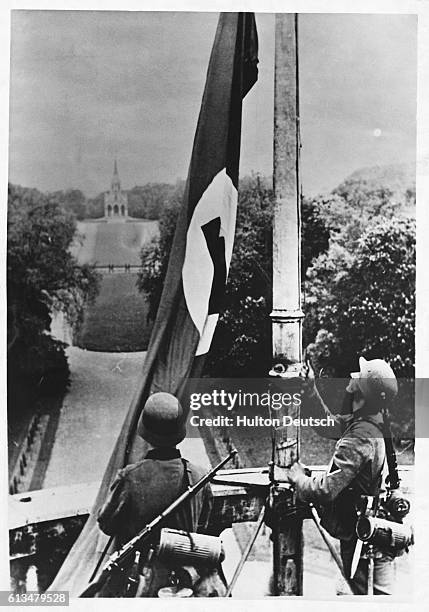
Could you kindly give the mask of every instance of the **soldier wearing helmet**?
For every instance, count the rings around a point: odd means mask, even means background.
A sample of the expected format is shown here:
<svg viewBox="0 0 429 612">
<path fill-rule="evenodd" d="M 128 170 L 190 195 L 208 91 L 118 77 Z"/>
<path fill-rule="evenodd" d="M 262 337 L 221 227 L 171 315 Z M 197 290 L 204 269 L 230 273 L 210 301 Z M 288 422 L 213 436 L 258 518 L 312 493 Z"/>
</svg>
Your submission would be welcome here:
<svg viewBox="0 0 429 612">
<path fill-rule="evenodd" d="M 140 417 L 137 428 L 138 434 L 147 442 L 147 454 L 141 461 L 127 466 L 119 471 L 110 489 L 110 494 L 98 514 L 98 523 L 104 533 L 115 536 L 119 545 L 126 543 L 163 511 L 191 485 L 195 484 L 205 473 L 204 469 L 191 463 L 182 457 L 176 446 L 184 439 L 186 431 L 185 416 L 177 398 L 168 393 L 159 392 L 150 396 L 146 402 Z M 196 531 L 199 525 L 204 526 L 208 519 L 211 502 L 210 484 L 206 487 L 168 519 L 163 526 L 192 532 Z M 169 584 L 169 574 L 167 569 L 155 560 L 151 564 L 150 577 L 141 596 L 154 597 L 160 588 Z M 101 596 L 121 596 L 120 590 L 123 586 L 109 585 L 110 590 Z M 142 552 L 142 559 L 148 556 L 150 544 Z"/>
<path fill-rule="evenodd" d="M 300 463 L 295 463 L 287 473 L 286 479 L 295 485 L 298 499 L 319 506 L 322 511 L 322 524 L 329 533 L 340 540 L 341 555 L 346 575 L 350 578 L 350 585 L 355 594 L 367 594 L 368 559 L 358 557 L 353 564 L 356 549 L 357 539 L 355 530 L 357 518 L 356 506 L 361 496 L 377 496 L 380 491 L 385 454 L 385 447 L 382 430 L 383 424 L 382 411 L 397 394 L 397 381 L 392 369 L 384 360 L 378 359 L 367 361 L 363 356 L 359 360 L 360 371 L 352 373 L 346 390 L 342 413 L 333 415 L 323 401 L 316 388 L 314 373 L 309 363 L 305 365 L 303 373 L 307 381 L 303 391 L 303 408 L 315 415 L 331 416 L 336 422 L 338 437 L 334 453 L 325 473 L 309 477 Z M 376 551 L 374 567 L 374 594 L 391 594 L 393 581 L 393 558 L 381 551 Z"/>
</svg>

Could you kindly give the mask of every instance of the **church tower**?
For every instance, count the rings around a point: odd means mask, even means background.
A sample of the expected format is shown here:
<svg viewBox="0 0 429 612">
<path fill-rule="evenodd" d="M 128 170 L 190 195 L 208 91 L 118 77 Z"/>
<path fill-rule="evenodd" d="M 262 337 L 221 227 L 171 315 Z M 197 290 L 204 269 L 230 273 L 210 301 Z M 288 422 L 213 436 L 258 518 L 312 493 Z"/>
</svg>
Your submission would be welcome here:
<svg viewBox="0 0 429 612">
<path fill-rule="evenodd" d="M 128 217 L 128 199 L 126 194 L 122 193 L 121 188 L 116 159 L 114 160 L 114 168 L 110 191 L 104 195 L 104 216 L 107 221 L 116 221 L 120 220 L 125 221 Z"/>
</svg>

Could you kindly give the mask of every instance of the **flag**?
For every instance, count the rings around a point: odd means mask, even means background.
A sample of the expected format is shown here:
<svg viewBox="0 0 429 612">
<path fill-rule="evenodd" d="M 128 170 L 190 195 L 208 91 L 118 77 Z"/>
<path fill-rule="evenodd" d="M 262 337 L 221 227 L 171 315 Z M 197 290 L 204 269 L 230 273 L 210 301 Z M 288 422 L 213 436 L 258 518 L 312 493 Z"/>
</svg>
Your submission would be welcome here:
<svg viewBox="0 0 429 612">
<path fill-rule="evenodd" d="M 232 253 L 236 216 L 242 109 L 242 100 L 257 80 L 257 32 L 253 13 L 225 13 L 220 15 L 208 68 L 205 87 L 195 137 L 183 202 L 178 219 L 163 290 L 144 365 L 140 384 L 125 419 L 117 442 L 104 475 L 93 510 L 83 530 L 50 588 L 54 590 L 69 590 L 72 597 L 79 595 L 87 585 L 101 556 L 109 544 L 108 539 L 99 529 L 96 520 L 97 510 L 103 503 L 117 470 L 141 457 L 142 442 L 135 433 L 137 422 L 144 403 L 149 394 L 158 391 L 167 391 L 179 397 L 188 378 L 198 376 L 201 370 L 204 355 L 208 352 L 219 315 Z"/>
</svg>

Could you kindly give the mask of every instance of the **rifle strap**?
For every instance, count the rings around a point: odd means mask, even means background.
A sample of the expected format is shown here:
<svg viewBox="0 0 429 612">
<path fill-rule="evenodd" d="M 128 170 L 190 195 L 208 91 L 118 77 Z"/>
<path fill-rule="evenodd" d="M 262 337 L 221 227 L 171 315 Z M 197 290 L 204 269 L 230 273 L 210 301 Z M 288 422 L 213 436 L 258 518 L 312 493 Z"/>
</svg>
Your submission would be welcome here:
<svg viewBox="0 0 429 612">
<path fill-rule="evenodd" d="M 386 461 L 388 469 L 388 479 L 391 490 L 399 488 L 400 481 L 398 472 L 397 463 L 396 452 L 394 447 L 389 415 L 387 410 L 385 407 L 382 411 L 383 423 L 379 423 L 367 416 L 362 418 L 376 426 L 379 429 L 383 436 L 386 456 Z"/>
<path fill-rule="evenodd" d="M 191 471 L 188 466 L 188 461 L 182 457 L 181 459 L 184 469 L 183 479 L 184 491 L 185 491 L 195 484 L 192 482 L 190 477 Z M 193 531 L 193 524 L 187 524 L 188 522 L 186 519 L 185 511 L 185 507 L 182 509 L 184 525 L 184 530 L 187 531 L 188 535 Z M 188 511 L 188 515 L 190 518 L 190 522 L 193 523 L 193 514 L 192 509 L 191 498 L 189 498 L 186 505 Z"/>
<path fill-rule="evenodd" d="M 385 445 L 386 455 L 386 459 L 388 467 L 389 477 L 388 475 L 390 489 L 398 489 L 400 485 L 400 480 L 398 470 L 396 452 L 394 446 L 389 415 L 387 409 L 383 409 L 383 434 Z"/>
</svg>

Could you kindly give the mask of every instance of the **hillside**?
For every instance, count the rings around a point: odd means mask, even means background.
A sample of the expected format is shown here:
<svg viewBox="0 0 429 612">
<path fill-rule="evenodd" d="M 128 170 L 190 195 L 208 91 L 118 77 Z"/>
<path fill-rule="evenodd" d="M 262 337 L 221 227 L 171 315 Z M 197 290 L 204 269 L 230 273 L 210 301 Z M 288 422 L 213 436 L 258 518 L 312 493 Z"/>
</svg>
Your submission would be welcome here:
<svg viewBox="0 0 429 612">
<path fill-rule="evenodd" d="M 409 190 L 415 190 L 416 178 L 416 170 L 414 164 L 393 164 L 389 165 L 366 167 L 356 170 L 343 181 L 333 192 L 339 193 L 354 186 L 359 186 L 369 191 L 382 188 L 389 189 L 395 193 L 405 194 Z"/>
<path fill-rule="evenodd" d="M 87 220 L 77 223 L 78 231 L 82 238 L 80 244 L 78 240 L 72 250 L 80 264 L 88 263 L 100 266 L 107 266 L 111 264 L 115 266 L 123 266 L 127 264 L 134 266 L 140 266 L 140 250 L 142 246 L 158 233 L 158 221 L 129 220 L 125 222 L 116 222 L 108 223 L 103 220 Z"/>
<path fill-rule="evenodd" d="M 129 352 L 146 350 L 151 330 L 152 324 L 147 321 L 148 306 L 144 295 L 140 294 L 136 287 L 137 274 L 131 273 L 117 273 L 113 274 L 103 274 L 99 293 L 94 304 L 89 306 L 86 310 L 83 325 L 75 341 L 76 346 L 94 351 L 113 352 Z"/>
</svg>

